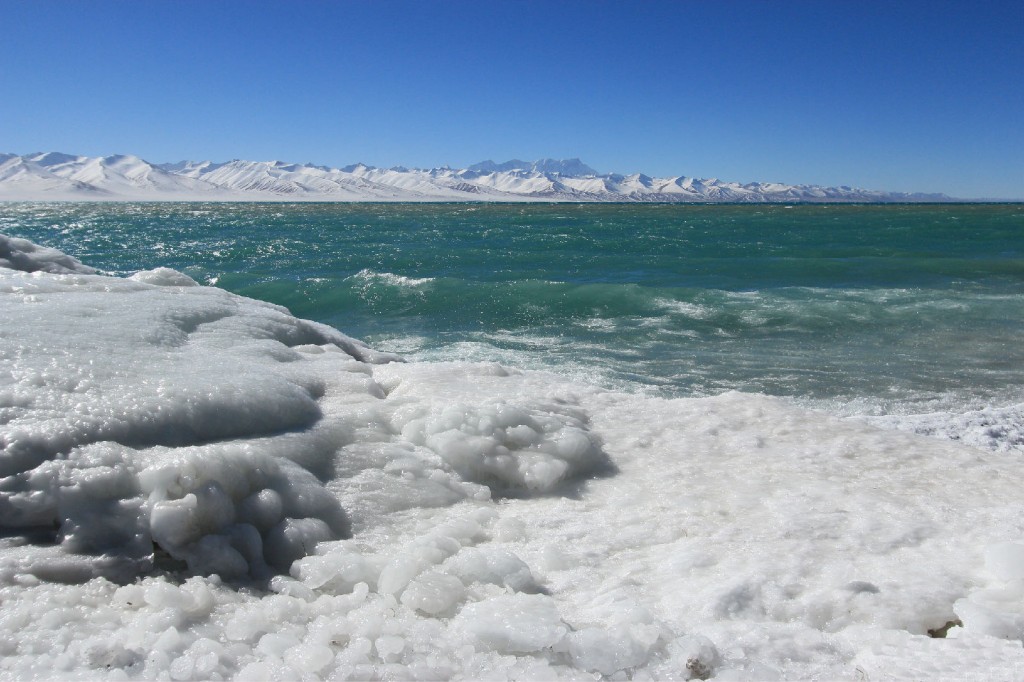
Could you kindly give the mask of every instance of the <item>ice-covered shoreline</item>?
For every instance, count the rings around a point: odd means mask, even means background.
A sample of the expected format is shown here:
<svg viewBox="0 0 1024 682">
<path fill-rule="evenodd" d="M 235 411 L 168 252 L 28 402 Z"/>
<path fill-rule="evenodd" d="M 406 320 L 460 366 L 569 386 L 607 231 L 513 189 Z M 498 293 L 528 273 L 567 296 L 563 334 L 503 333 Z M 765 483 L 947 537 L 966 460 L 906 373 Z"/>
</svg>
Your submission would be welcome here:
<svg viewBox="0 0 1024 682">
<path fill-rule="evenodd" d="M 668 400 L 613 393 L 553 376 L 482 363 L 399 363 L 324 325 L 293 318 L 285 309 L 196 284 L 183 274 L 161 268 L 123 279 L 102 276 L 62 253 L 0 236 L 0 445 L 0 601 L 0 676 L 11 678 L 211 679 L 528 678 L 836 678 L 1010 676 L 1024 665 L 1024 573 L 1018 452 L 987 451 L 811 412 L 764 396 L 730 393 L 713 398 Z M 927 636 L 959 618 L 946 640 Z"/>
</svg>

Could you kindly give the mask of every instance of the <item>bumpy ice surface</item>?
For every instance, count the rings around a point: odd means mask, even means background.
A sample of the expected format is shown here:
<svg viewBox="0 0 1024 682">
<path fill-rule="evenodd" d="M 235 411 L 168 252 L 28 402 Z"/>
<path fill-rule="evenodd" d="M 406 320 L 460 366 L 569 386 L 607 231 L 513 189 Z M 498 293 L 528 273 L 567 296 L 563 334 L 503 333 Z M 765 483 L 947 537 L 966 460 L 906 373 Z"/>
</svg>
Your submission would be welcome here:
<svg viewBox="0 0 1024 682">
<path fill-rule="evenodd" d="M 1024 553 L 1019 451 L 993 451 L 813 413 L 761 396 L 732 393 L 713 398 L 664 400 L 612 393 L 545 374 L 469 362 L 403 364 L 323 325 L 297 319 L 278 307 L 198 285 L 183 274 L 162 268 L 123 279 L 101 276 L 68 256 L 14 238 L 0 238 L 0 677 L 99 679 L 594 679 L 689 679 L 1011 677 L 1024 669 Z"/>
</svg>

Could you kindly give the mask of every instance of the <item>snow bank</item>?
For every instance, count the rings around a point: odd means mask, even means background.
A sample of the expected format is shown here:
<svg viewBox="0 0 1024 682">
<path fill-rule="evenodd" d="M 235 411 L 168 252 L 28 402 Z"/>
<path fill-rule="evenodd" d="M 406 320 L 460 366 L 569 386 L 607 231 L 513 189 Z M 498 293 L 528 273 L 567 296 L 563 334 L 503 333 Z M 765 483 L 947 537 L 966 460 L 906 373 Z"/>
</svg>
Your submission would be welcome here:
<svg viewBox="0 0 1024 682">
<path fill-rule="evenodd" d="M 1019 487 L 1024 465 L 1014 453 L 982 450 L 814 413 L 762 396 L 733 393 L 702 399 L 664 400 L 612 393 L 552 376 L 478 363 L 399 363 L 330 328 L 294 318 L 281 308 L 198 285 L 181 273 L 160 269 L 125 279 L 8 267 L 0 269 L 0 597 L 0 678 L 116 679 L 702 679 L 1011 677 L 1024 666 L 1024 564 Z"/>
</svg>

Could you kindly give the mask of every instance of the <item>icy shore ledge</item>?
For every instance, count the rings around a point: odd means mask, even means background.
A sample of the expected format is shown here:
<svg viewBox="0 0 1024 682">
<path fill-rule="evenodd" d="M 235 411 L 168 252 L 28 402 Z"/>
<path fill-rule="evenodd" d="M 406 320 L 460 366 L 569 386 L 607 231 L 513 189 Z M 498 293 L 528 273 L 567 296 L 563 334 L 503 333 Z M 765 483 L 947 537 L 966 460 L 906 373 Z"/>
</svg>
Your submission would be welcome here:
<svg viewBox="0 0 1024 682">
<path fill-rule="evenodd" d="M 611 393 L 551 376 L 471 363 L 403 364 L 325 326 L 291 317 L 284 309 L 197 284 L 181 273 L 161 268 L 123 279 L 102 276 L 63 254 L 13 238 L 0 237 L 0 678 L 153 679 L 576 679 L 603 676 L 624 679 L 917 678 L 1010 677 L 1024 668 L 1024 525 L 1019 486 L 1024 466 L 1016 452 L 989 452 L 806 411 L 760 396 L 733 393 L 709 399 L 661 400 Z M 959 619 L 945 640 L 927 636 Z"/>
</svg>

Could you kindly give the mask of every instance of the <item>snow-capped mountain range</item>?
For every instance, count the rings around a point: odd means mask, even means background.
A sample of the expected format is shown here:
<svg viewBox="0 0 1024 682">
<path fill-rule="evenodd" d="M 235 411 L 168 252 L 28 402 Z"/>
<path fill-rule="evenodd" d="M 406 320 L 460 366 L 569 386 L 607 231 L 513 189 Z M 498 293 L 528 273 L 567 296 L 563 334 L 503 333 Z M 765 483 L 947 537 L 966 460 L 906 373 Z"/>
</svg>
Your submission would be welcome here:
<svg viewBox="0 0 1024 682">
<path fill-rule="evenodd" d="M 578 159 L 494 162 L 489 160 L 460 170 L 447 167 L 428 169 L 380 168 L 359 164 L 338 168 L 305 164 L 235 160 L 224 163 L 183 161 L 169 164 L 154 164 L 132 155 L 89 157 L 52 152 L 23 155 L 0 154 L 0 200 L 199 201 L 445 201 L 702 202 L 881 202 L 950 200 L 943 194 L 905 194 L 840 187 L 754 182 L 745 184 L 684 176 L 657 178 L 641 174 L 598 173 Z"/>
</svg>

